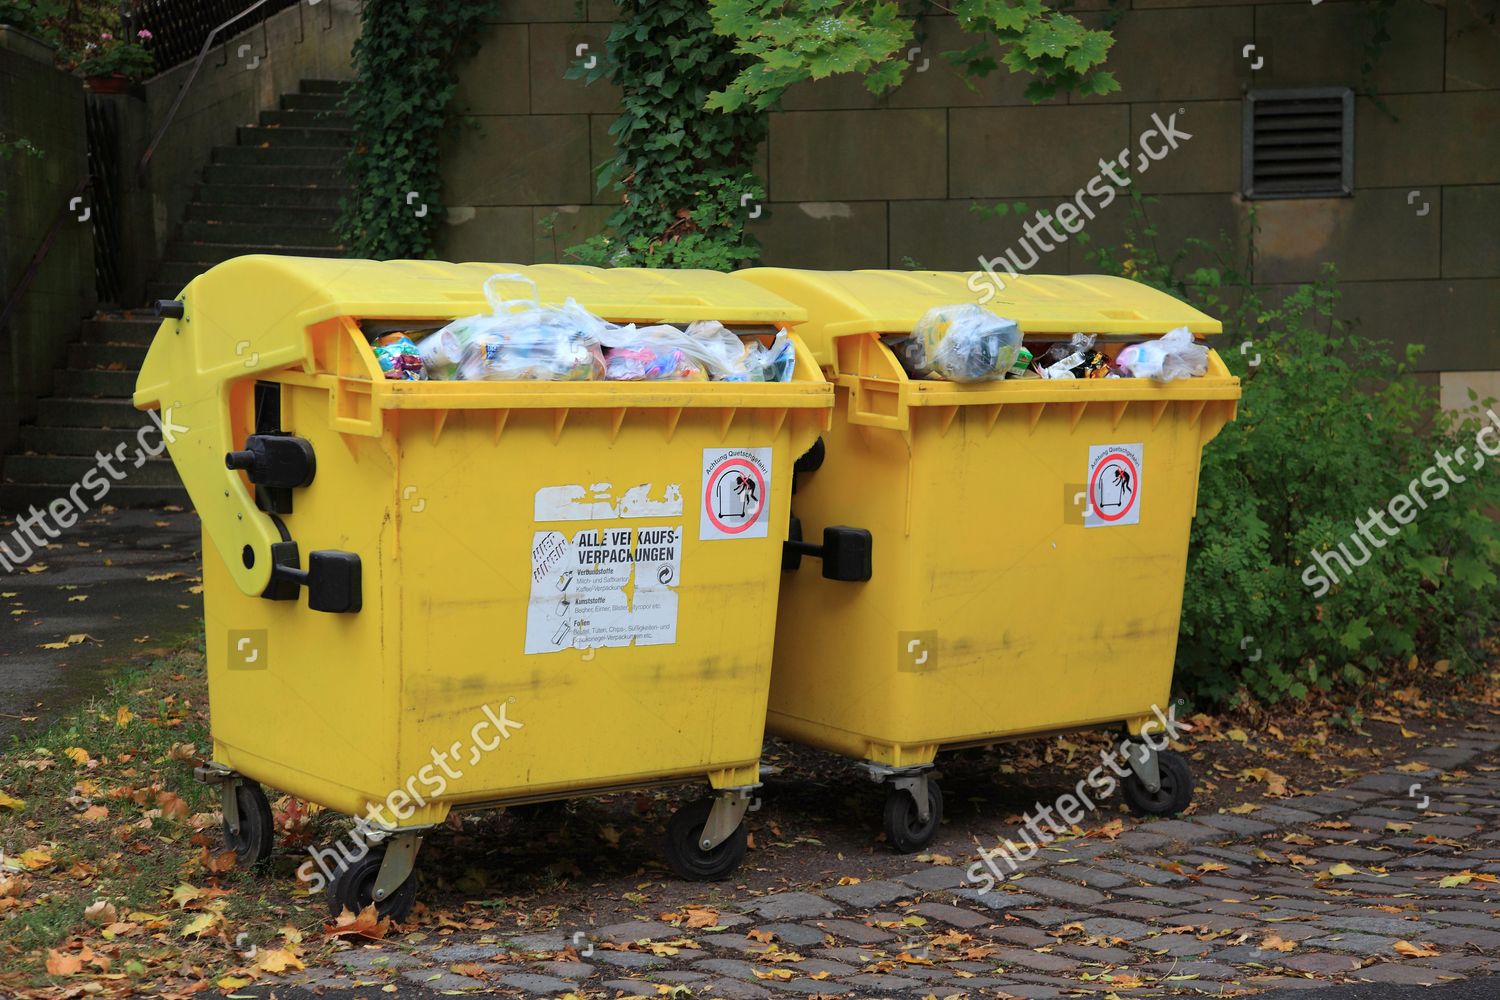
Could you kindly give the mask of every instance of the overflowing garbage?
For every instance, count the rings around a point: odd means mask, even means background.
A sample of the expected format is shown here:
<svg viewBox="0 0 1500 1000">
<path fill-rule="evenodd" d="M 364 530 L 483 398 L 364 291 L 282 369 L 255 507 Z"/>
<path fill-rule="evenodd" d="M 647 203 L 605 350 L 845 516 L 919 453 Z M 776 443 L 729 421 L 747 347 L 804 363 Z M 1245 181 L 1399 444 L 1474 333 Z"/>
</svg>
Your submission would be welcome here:
<svg viewBox="0 0 1500 1000">
<path fill-rule="evenodd" d="M 1097 346 L 1097 336 L 1079 331 L 1065 341 L 1026 346 L 1018 324 L 974 304 L 933 307 L 915 324 L 910 335 L 889 335 L 884 338 L 910 377 L 967 383 L 1014 379 L 1042 379 L 1049 380 L 1127 378 L 1152 379 L 1163 382 L 1206 375 L 1209 349 L 1195 341 L 1187 327 L 1177 328 L 1159 338 L 1121 347 L 1112 355 Z"/>
<path fill-rule="evenodd" d="M 614 324 L 586 310 L 571 298 L 559 306 L 541 303 L 535 283 L 516 273 L 490 276 L 483 288 L 492 312 L 461 318 L 429 333 L 397 332 L 376 337 L 371 345 L 386 379 L 457 381 L 678 381 L 791 382 L 795 367 L 795 350 L 785 331 L 778 331 L 769 346 L 754 337 L 742 338 L 718 321 L 696 321 L 683 328 L 664 324 L 644 326 Z M 505 298 L 500 290 L 505 283 L 529 286 L 529 298 Z"/>
<path fill-rule="evenodd" d="M 910 336 L 891 338 L 890 342 L 909 374 L 917 378 L 932 376 L 955 382 L 977 382 L 1003 379 L 1010 373 L 1022 348 L 1022 335 L 1017 322 L 996 315 L 974 303 L 931 308 L 915 325 Z"/>
<path fill-rule="evenodd" d="M 1195 343 L 1187 327 L 1172 330 L 1157 340 L 1128 346 L 1117 355 L 1116 363 L 1122 372 L 1132 377 L 1170 381 L 1183 378 L 1202 376 L 1207 372 L 1208 348 Z"/>
</svg>

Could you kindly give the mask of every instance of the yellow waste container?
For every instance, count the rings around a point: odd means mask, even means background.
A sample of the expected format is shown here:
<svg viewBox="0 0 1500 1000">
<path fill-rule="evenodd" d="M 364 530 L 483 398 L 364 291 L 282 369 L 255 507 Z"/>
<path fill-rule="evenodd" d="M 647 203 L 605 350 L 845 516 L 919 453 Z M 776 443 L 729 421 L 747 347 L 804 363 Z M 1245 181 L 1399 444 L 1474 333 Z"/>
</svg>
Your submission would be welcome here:
<svg viewBox="0 0 1500 1000">
<path fill-rule="evenodd" d="M 806 314 L 775 294 L 714 272 L 249 257 L 215 266 L 169 303 L 139 379 L 134 404 L 166 412 L 170 452 L 203 522 L 205 613 L 214 756 L 199 778 L 222 785 L 227 840 L 248 864 L 266 859 L 273 829 L 261 783 L 358 818 L 354 839 L 317 855 L 300 873 L 327 886 L 332 911 L 369 905 L 400 918 L 413 903 L 412 863 L 422 835 L 456 809 L 543 801 L 706 778 L 714 794 L 677 812 L 668 827 L 667 859 L 686 878 L 726 877 L 747 849 L 743 818 L 758 773 L 793 462 L 827 426 L 833 391 L 795 335 L 795 376 L 789 383 L 557 381 L 393 381 L 383 377 L 369 339 L 384 330 L 431 331 L 458 317 L 489 313 L 482 287 L 494 272 L 517 272 L 536 284 L 541 303 L 576 302 L 606 321 L 679 324 L 709 318 L 765 343 Z M 726 497 L 725 484 L 752 484 Z"/>
<path fill-rule="evenodd" d="M 793 526 L 812 533 L 833 525 L 854 525 L 871 533 L 872 565 L 867 583 L 831 582 L 797 567 L 802 544 L 791 543 L 779 609 L 767 731 L 859 760 L 887 787 L 884 831 L 892 847 L 908 852 L 931 842 L 941 817 L 941 793 L 931 775 L 936 752 L 1034 734 L 1119 725 L 1136 736 L 1168 703 L 1202 449 L 1234 415 L 1240 386 L 1213 352 L 1206 376 L 1164 383 L 1147 379 L 1007 380 L 966 384 L 908 377 L 886 340 L 909 332 L 929 308 L 977 301 L 966 274 L 927 272 L 820 272 L 762 267 L 737 275 L 808 309 L 800 334 L 836 389 L 833 424 L 817 448 L 798 460 Z M 1014 277 L 986 308 L 1019 324 L 1027 344 L 1067 341 L 1076 332 L 1098 335 L 1096 348 L 1112 357 L 1123 347 L 1186 326 L 1195 336 L 1221 332 L 1219 322 L 1160 292 L 1118 277 Z M 1180 757 L 1134 741 L 1123 795 L 1138 812 L 1172 813 L 1187 806 L 1192 779 Z"/>
</svg>

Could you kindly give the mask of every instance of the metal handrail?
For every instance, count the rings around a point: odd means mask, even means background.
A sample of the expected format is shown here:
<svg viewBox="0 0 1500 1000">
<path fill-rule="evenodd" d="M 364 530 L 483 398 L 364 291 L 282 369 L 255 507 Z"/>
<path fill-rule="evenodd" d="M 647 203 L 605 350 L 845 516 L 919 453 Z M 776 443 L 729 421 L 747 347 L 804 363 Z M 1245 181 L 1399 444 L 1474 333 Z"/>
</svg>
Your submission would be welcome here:
<svg viewBox="0 0 1500 1000">
<path fill-rule="evenodd" d="M 242 11 L 213 29 L 206 38 L 187 78 L 181 87 L 161 126 L 155 134 L 139 162 L 137 179 L 140 187 L 146 184 L 146 172 L 153 156 L 201 69 L 208 52 L 212 48 L 219 33 L 265 5 L 271 0 L 257 0 Z"/>
<path fill-rule="evenodd" d="M 42 264 L 49 254 L 68 214 L 75 210 L 72 205 L 73 201 L 81 197 L 91 184 L 92 178 L 86 175 L 74 190 L 66 206 L 59 211 L 10 297 L 0 310 L 0 331 L 3 331 L 39 272 Z"/>
</svg>

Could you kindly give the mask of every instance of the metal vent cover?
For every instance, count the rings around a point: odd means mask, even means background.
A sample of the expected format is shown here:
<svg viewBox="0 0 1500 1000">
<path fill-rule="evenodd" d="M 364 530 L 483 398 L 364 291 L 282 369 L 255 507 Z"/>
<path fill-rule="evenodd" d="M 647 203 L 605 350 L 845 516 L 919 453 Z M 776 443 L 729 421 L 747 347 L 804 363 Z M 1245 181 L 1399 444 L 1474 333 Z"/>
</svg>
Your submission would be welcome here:
<svg viewBox="0 0 1500 1000">
<path fill-rule="evenodd" d="M 1352 90 L 1346 87 L 1250 91 L 1246 97 L 1243 120 L 1242 190 L 1246 198 L 1263 199 L 1347 197 L 1353 193 L 1353 145 L 1354 103 Z"/>
</svg>

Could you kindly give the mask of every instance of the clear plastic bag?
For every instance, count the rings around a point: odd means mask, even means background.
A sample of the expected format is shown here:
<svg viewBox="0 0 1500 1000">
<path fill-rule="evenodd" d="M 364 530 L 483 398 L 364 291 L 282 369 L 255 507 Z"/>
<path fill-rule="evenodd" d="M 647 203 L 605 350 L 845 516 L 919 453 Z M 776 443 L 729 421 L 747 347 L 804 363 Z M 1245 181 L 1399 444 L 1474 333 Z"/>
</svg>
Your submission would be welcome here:
<svg viewBox="0 0 1500 1000">
<path fill-rule="evenodd" d="M 610 327 L 600 333 L 601 342 L 608 351 L 607 377 L 620 380 L 707 379 L 718 381 L 790 381 L 794 368 L 794 349 L 783 330 L 769 348 L 753 340 L 747 342 L 716 321 L 696 321 L 683 330 L 671 325 Z"/>
<path fill-rule="evenodd" d="M 381 369 L 387 379 L 394 380 L 424 380 L 428 378 L 424 365 L 414 344 L 406 333 L 392 333 L 377 338 L 373 345 L 373 349 Z"/>
<path fill-rule="evenodd" d="M 1021 348 L 1022 334 L 1017 322 L 996 315 L 973 303 L 934 307 L 927 311 L 914 327 L 911 334 L 892 343 L 903 366 L 912 377 L 921 378 L 932 374 L 954 382 L 977 382 L 1003 379 L 1011 370 Z"/>
<path fill-rule="evenodd" d="M 1191 333 L 1186 327 L 1178 327 L 1156 340 L 1130 345 L 1122 349 L 1116 359 L 1116 365 L 1124 374 L 1137 378 L 1149 378 L 1166 381 L 1206 375 L 1207 370 L 1208 348 L 1195 342 Z"/>
<path fill-rule="evenodd" d="M 1104 378 L 1113 376 L 1108 360 L 1104 354 L 1094 349 L 1096 337 L 1090 334 L 1075 333 L 1066 344 L 1060 343 L 1054 344 L 1041 358 L 1037 366 L 1042 379 L 1054 379 Z"/>
<path fill-rule="evenodd" d="M 483 290 L 494 312 L 459 319 L 426 337 L 417 348 L 430 377 L 463 380 L 532 380 L 575 381 L 602 378 L 606 369 L 599 338 L 611 326 L 570 299 L 561 306 L 541 305 L 536 284 L 518 273 L 498 273 L 486 280 Z M 530 299 L 504 299 L 496 287 L 507 282 L 522 283 L 531 289 Z"/>
</svg>

